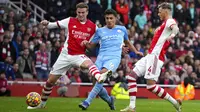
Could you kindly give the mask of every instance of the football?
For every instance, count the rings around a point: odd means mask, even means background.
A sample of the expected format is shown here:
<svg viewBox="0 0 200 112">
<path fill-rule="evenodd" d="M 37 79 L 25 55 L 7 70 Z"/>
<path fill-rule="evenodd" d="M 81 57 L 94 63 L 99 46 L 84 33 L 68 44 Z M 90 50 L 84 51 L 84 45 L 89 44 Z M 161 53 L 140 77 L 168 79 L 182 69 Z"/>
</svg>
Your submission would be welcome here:
<svg viewBox="0 0 200 112">
<path fill-rule="evenodd" d="M 41 96 L 36 92 L 30 92 L 26 97 L 26 102 L 28 106 L 35 107 L 39 105 L 41 101 Z"/>
</svg>

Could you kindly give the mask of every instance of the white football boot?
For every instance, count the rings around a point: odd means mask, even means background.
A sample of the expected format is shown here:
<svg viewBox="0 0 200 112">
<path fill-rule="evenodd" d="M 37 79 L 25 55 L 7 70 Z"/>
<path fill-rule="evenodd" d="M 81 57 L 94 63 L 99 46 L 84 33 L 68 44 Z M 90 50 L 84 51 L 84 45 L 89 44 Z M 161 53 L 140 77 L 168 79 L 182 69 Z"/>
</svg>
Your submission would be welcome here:
<svg viewBox="0 0 200 112">
<path fill-rule="evenodd" d="M 109 78 L 112 74 L 112 72 L 113 71 L 109 70 L 108 71 L 99 75 L 99 77 L 95 77 L 99 83 L 103 83 L 107 78 L 108 76 Z"/>
<path fill-rule="evenodd" d="M 135 108 L 131 108 L 128 106 L 125 108 L 120 110 L 120 112 L 136 112 Z"/>
<path fill-rule="evenodd" d="M 175 107 L 177 112 L 181 112 L 182 108 L 182 101 L 181 100 L 177 100 L 177 104 L 173 106 Z"/>
</svg>

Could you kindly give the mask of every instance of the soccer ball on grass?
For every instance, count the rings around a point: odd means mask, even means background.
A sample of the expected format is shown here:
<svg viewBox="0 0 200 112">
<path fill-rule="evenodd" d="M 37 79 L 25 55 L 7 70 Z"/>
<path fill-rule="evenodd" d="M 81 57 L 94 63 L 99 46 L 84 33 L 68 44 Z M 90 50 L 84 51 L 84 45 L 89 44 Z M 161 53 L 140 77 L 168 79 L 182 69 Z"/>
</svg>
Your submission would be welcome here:
<svg viewBox="0 0 200 112">
<path fill-rule="evenodd" d="M 26 102 L 28 106 L 35 107 L 39 105 L 41 101 L 41 96 L 36 92 L 30 92 L 26 97 Z"/>
</svg>

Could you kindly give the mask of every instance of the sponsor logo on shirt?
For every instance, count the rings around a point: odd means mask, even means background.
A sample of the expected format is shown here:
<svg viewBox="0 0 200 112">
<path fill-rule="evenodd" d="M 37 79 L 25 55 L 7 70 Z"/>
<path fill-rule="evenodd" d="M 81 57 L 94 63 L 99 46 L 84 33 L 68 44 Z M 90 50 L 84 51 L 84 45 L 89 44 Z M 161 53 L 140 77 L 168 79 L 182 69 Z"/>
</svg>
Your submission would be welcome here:
<svg viewBox="0 0 200 112">
<path fill-rule="evenodd" d="M 72 30 L 72 34 L 73 34 L 75 38 L 83 39 L 87 39 L 87 37 L 90 37 L 90 33 L 87 33 L 79 31 Z"/>
</svg>

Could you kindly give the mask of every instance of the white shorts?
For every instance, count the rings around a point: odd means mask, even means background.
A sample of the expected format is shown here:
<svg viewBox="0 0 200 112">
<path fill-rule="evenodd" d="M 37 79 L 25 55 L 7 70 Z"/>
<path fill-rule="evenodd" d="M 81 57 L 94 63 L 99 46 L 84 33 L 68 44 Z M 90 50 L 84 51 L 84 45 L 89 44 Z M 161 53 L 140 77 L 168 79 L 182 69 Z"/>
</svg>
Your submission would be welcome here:
<svg viewBox="0 0 200 112">
<path fill-rule="evenodd" d="M 50 74 L 55 75 L 65 75 L 66 73 L 71 67 L 76 66 L 80 67 L 81 64 L 86 60 L 90 60 L 87 56 L 83 54 L 84 55 L 72 55 L 66 54 L 68 53 L 64 50 L 63 49 L 59 56 L 52 68 L 50 72 Z"/>
<path fill-rule="evenodd" d="M 161 69 L 164 63 L 162 63 L 164 62 L 160 60 L 157 58 L 159 57 L 153 54 L 149 54 L 139 60 L 135 65 L 135 66 L 133 70 L 139 77 L 144 76 L 145 79 L 149 79 L 157 81 L 160 75 Z"/>
</svg>

